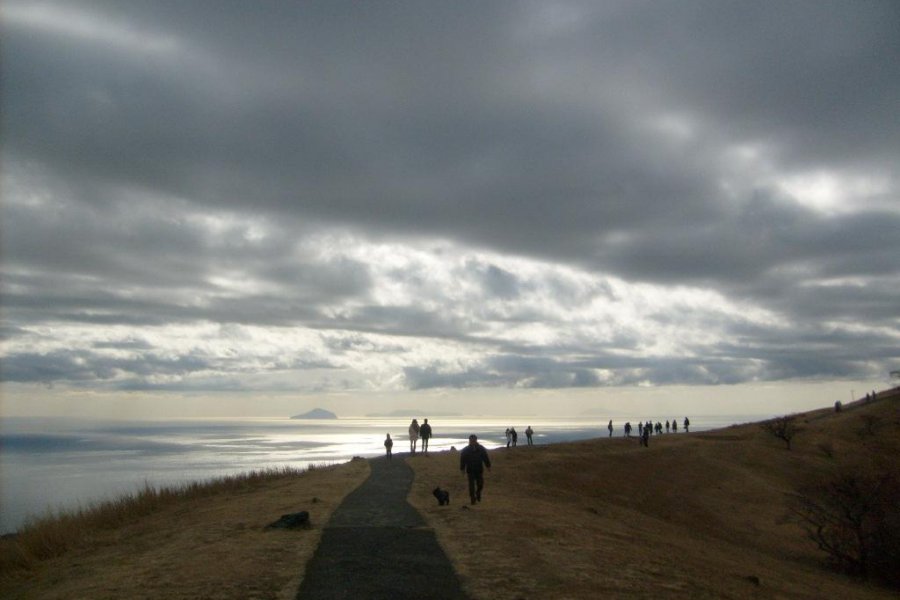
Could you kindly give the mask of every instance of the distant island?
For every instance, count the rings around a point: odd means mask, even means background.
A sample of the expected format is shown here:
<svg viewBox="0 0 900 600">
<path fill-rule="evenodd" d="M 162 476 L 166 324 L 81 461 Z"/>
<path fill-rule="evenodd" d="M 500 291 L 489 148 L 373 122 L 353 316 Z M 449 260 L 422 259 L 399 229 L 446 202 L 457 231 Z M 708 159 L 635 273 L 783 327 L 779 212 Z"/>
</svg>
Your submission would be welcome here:
<svg viewBox="0 0 900 600">
<path fill-rule="evenodd" d="M 338 419 L 336 414 L 327 410 L 319 408 L 314 409 L 302 414 L 292 416 L 291 419 Z"/>
<path fill-rule="evenodd" d="M 423 411 L 420 409 L 408 408 L 410 409 L 400 409 L 384 413 L 372 413 L 366 414 L 366 417 L 408 417 L 412 418 L 433 417 L 457 417 L 462 416 L 458 413 L 433 411 Z"/>
</svg>

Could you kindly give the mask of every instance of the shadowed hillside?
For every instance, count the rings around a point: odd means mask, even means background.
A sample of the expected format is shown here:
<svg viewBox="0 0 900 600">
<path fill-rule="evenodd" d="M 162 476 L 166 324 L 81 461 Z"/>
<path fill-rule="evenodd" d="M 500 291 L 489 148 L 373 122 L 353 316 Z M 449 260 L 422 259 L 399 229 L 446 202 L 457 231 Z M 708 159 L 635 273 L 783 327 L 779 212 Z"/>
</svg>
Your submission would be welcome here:
<svg viewBox="0 0 900 600">
<path fill-rule="evenodd" d="M 487 474 L 484 502 L 469 509 L 465 477 L 458 471 L 457 454 L 412 458 L 417 477 L 410 499 L 433 525 L 471 593 L 480 598 L 715 597 L 754 598 L 821 598 L 825 597 L 894 598 L 897 592 L 828 569 L 827 556 L 810 540 L 789 508 L 793 493 L 849 468 L 866 469 L 895 462 L 900 450 L 900 401 L 885 394 L 876 403 L 847 405 L 840 414 L 829 408 L 793 417 L 798 429 L 792 450 L 757 424 L 744 424 L 706 433 L 653 436 L 649 448 L 640 448 L 636 439 L 599 439 L 579 443 L 492 450 L 493 470 Z M 436 485 L 449 489 L 454 500 L 450 508 L 438 507 L 429 492 Z"/>
</svg>

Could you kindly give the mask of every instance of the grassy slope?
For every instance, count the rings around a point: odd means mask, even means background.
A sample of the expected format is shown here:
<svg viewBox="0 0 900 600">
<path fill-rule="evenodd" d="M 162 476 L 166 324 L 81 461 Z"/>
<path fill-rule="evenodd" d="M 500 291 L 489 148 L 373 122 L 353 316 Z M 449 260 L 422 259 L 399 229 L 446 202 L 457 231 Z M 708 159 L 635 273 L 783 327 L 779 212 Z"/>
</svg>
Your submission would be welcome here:
<svg viewBox="0 0 900 600">
<path fill-rule="evenodd" d="M 636 439 L 600 439 L 577 443 L 491 451 L 494 467 L 486 478 L 485 503 L 465 509 L 465 477 L 458 472 L 457 454 L 443 453 L 410 458 L 417 477 L 409 498 L 430 523 L 474 598 L 704 598 L 896 598 L 894 593 L 824 570 L 821 556 L 796 526 L 786 521 L 784 495 L 811 474 L 827 471 L 843 458 L 874 452 L 893 458 L 900 452 L 900 401 L 894 399 L 835 413 L 827 409 L 802 416 L 805 430 L 794 439 L 794 451 L 753 424 L 700 434 L 656 436 L 648 449 L 638 447 Z M 368 475 L 367 463 L 360 461 L 220 494 L 183 501 L 120 528 L 102 530 L 62 556 L 36 564 L 31 571 L 6 573 L 0 581 L 1 598 L 289 598 L 295 592 L 305 564 L 317 545 L 321 526 L 344 496 Z M 284 512 L 310 510 L 314 529 L 300 532 L 261 529 Z M 430 493 L 435 484 L 451 490 L 453 505 L 439 508 Z M 878 418 L 877 436 L 860 436 L 866 414 Z M 822 447 L 827 440 L 835 459 L 828 458 Z"/>
<path fill-rule="evenodd" d="M 436 529 L 442 544 L 455 563 L 467 589 L 477 598 L 595 598 L 599 597 L 864 598 L 895 598 L 897 594 L 829 572 L 822 567 L 822 557 L 797 526 L 786 520 L 785 495 L 812 474 L 828 472 L 843 456 L 864 454 L 867 449 L 894 456 L 900 451 L 900 403 L 896 400 L 849 408 L 839 415 L 825 409 L 799 417 L 804 429 L 794 440 L 794 450 L 787 452 L 783 443 L 752 424 L 702 434 L 654 436 L 648 449 L 640 448 L 635 439 L 600 439 L 571 444 L 492 451 L 493 469 L 486 477 L 485 502 L 469 509 L 464 475 L 459 474 L 456 455 L 446 454 L 412 458 L 417 477 L 409 499 Z M 450 508 L 439 508 L 429 492 L 436 485 L 450 489 L 454 502 Z M 881 427 L 876 438 L 860 435 L 864 413 L 878 417 Z M 821 447 L 827 440 L 832 446 L 834 458 L 829 458 Z"/>
<path fill-rule="evenodd" d="M 210 496 L 185 499 L 119 527 L 97 530 L 63 555 L 46 561 L 36 561 L 30 570 L 11 570 L 0 576 L 0 598 L 110 598 L 293 598 L 302 576 L 303 568 L 318 544 L 322 526 L 346 494 L 360 484 L 369 474 L 368 462 L 354 461 L 337 467 L 318 468 L 298 475 L 269 480 L 237 490 L 224 488 Z M 314 528 L 307 530 L 263 529 L 282 514 L 307 510 Z M 16 542 L 4 540 L 4 552 Z"/>
</svg>

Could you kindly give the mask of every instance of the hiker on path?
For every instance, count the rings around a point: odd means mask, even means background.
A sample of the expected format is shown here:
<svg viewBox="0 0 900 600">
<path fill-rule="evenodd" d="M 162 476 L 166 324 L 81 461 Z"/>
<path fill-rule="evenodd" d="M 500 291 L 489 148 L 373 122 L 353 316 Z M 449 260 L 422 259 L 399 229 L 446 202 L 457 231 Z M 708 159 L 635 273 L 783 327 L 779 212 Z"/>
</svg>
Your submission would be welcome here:
<svg viewBox="0 0 900 600">
<path fill-rule="evenodd" d="M 515 447 L 517 446 L 517 441 L 518 435 L 514 427 L 512 427 L 510 431 L 511 433 L 512 442 L 512 446 Z"/>
<path fill-rule="evenodd" d="M 672 421 L 672 432 L 677 434 L 678 428 L 677 422 L 674 418 Z"/>
<path fill-rule="evenodd" d="M 392 460 L 392 450 L 393 442 L 391 438 L 390 433 L 388 433 L 384 442 L 384 446 L 386 451 L 386 456 L 388 460 Z"/>
<path fill-rule="evenodd" d="M 613 433 L 613 429 L 614 429 L 612 420 L 610 420 L 608 424 L 607 428 L 609 432 L 609 437 L 612 437 Z"/>
<path fill-rule="evenodd" d="M 505 432 L 506 438 L 506 447 L 508 448 L 511 446 L 512 438 L 511 428 L 507 428 Z"/>
<path fill-rule="evenodd" d="M 630 422 L 626 422 L 624 426 L 624 433 L 625 437 L 629 437 L 630 439 L 631 430 L 632 432 L 632 427 Z"/>
<path fill-rule="evenodd" d="M 667 420 L 665 423 L 665 430 L 667 434 L 670 432 L 670 422 Z"/>
<path fill-rule="evenodd" d="M 484 484 L 483 475 L 483 467 L 491 468 L 491 462 L 485 448 L 477 442 L 477 436 L 473 434 L 469 436 L 469 442 L 467 447 L 463 449 L 460 455 L 460 470 L 467 473 L 469 492 L 471 505 L 481 501 L 481 497 Z"/>
<path fill-rule="evenodd" d="M 640 445 L 645 447 L 649 447 L 649 443 L 650 429 L 648 426 L 644 426 L 640 439 Z"/>
<path fill-rule="evenodd" d="M 410 452 L 415 455 L 417 442 L 419 437 L 420 429 L 417 419 L 413 418 L 408 430 L 410 445 Z"/>
<path fill-rule="evenodd" d="M 685 417 L 683 423 L 685 432 L 688 433 L 689 431 L 690 421 L 688 417 Z"/>
<path fill-rule="evenodd" d="M 533 445 L 533 435 L 534 431 L 530 425 L 526 428 L 525 432 L 527 439 L 527 445 L 529 446 Z"/>
<path fill-rule="evenodd" d="M 639 420 L 638 427 L 638 436 L 642 438 L 643 436 L 643 431 L 644 427 L 643 422 L 640 422 Z"/>
<path fill-rule="evenodd" d="M 429 440 L 432 436 L 432 429 L 428 422 L 428 418 L 425 418 L 423 423 L 420 428 L 419 432 L 422 442 L 422 448 L 423 452 L 427 454 L 428 448 Z"/>
</svg>

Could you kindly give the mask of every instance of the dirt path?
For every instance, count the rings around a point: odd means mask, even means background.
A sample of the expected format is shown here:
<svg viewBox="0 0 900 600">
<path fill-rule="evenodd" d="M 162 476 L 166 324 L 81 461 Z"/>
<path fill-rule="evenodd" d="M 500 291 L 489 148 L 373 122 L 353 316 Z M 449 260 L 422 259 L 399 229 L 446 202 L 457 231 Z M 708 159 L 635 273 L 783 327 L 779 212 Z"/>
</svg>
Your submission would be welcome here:
<svg viewBox="0 0 900 600">
<path fill-rule="evenodd" d="M 298 600 L 377 599 L 402 600 L 406 599 L 465 600 L 459 581 L 445 553 L 438 544 L 433 530 L 427 528 L 424 519 L 406 500 L 414 474 L 401 455 L 395 454 L 392 461 L 380 458 L 370 460 L 371 474 L 367 480 L 346 497 L 332 515 L 324 530 L 320 544 L 309 563 L 297 596 Z"/>
</svg>

